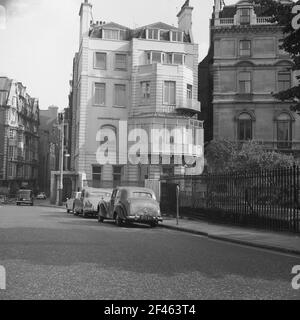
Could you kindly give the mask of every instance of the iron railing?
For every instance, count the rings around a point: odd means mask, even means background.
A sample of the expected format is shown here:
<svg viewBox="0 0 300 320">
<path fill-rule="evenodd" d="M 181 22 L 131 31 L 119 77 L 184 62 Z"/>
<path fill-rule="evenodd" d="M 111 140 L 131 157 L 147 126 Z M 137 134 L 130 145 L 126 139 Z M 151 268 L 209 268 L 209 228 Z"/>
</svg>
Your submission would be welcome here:
<svg viewBox="0 0 300 320">
<path fill-rule="evenodd" d="M 220 175 L 205 175 L 198 177 L 173 177 L 162 181 L 162 185 L 161 206 L 162 212 L 174 214 L 176 210 L 175 206 L 176 202 L 176 186 L 180 185 L 181 190 L 180 195 L 180 211 L 182 215 L 205 220 L 238 225 L 258 227 L 270 230 L 300 232 L 300 172 L 299 167 L 294 166 L 290 168 L 282 168 L 274 170 L 265 170 L 248 173 L 228 173 Z"/>
</svg>

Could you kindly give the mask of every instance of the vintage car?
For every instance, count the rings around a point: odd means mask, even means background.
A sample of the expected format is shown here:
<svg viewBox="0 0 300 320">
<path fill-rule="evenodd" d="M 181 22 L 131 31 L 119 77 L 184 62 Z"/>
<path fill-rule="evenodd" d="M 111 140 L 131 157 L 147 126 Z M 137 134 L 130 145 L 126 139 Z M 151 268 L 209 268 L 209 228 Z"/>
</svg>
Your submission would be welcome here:
<svg viewBox="0 0 300 320">
<path fill-rule="evenodd" d="M 146 188 L 130 187 L 119 187 L 114 190 L 109 201 L 100 201 L 98 208 L 98 221 L 102 222 L 105 220 L 114 220 L 118 226 L 128 223 L 138 223 L 147 224 L 153 227 L 157 227 L 158 223 L 163 221 L 162 218 L 159 204 L 156 200 L 155 193 L 151 190 Z"/>
<path fill-rule="evenodd" d="M 77 215 L 82 214 L 84 218 L 85 218 L 91 215 L 96 216 L 98 212 L 98 207 L 99 201 L 104 201 L 110 198 L 113 190 L 111 189 L 102 189 L 92 188 L 88 188 L 82 191 L 80 199 L 76 199 L 74 203 L 74 215 Z"/>
<path fill-rule="evenodd" d="M 37 196 L 36 199 L 39 200 L 46 200 L 47 198 L 46 194 L 44 192 L 40 192 Z"/>
<path fill-rule="evenodd" d="M 17 192 L 17 197 L 16 204 L 17 206 L 24 205 L 28 205 L 33 206 L 34 204 L 34 198 L 33 191 L 31 190 L 19 190 L 18 194 Z"/>
<path fill-rule="evenodd" d="M 75 201 L 76 199 L 80 200 L 81 196 L 82 193 L 80 192 L 73 192 L 71 198 L 67 198 L 66 205 L 67 213 L 74 212 L 75 205 Z"/>
</svg>

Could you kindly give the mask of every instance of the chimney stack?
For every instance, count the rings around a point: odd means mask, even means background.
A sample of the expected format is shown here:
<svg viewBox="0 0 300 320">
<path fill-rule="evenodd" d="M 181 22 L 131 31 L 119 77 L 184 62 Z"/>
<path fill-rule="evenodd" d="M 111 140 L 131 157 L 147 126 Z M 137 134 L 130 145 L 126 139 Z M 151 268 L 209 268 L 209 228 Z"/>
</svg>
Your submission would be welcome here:
<svg viewBox="0 0 300 320">
<path fill-rule="evenodd" d="M 83 37 L 87 37 L 89 33 L 90 27 L 90 22 L 92 15 L 92 5 L 87 1 L 89 0 L 85 0 L 84 3 L 81 4 L 80 13 L 79 11 L 80 21 L 80 44 Z"/>
<path fill-rule="evenodd" d="M 194 8 L 190 6 L 189 0 L 186 0 L 180 11 L 177 16 L 178 18 L 178 24 L 179 28 L 183 30 L 186 34 L 189 34 L 192 42 L 193 42 L 192 29 L 192 12 Z"/>
</svg>

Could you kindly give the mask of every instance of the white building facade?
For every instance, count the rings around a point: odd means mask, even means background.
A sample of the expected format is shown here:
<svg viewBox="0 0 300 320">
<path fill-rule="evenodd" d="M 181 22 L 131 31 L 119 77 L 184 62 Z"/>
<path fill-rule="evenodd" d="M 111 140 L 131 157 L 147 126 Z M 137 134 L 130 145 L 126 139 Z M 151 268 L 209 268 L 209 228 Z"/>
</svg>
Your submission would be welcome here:
<svg viewBox="0 0 300 320">
<path fill-rule="evenodd" d="M 79 176 L 77 187 L 82 187 L 87 184 L 94 187 L 108 187 L 124 184 L 143 184 L 146 179 L 159 179 L 165 176 L 190 174 L 192 168 L 180 159 L 163 152 L 153 157 L 151 141 L 152 129 L 166 129 L 171 133 L 168 138 L 173 151 L 175 141 L 171 131 L 181 126 L 192 131 L 190 143 L 196 145 L 203 140 L 203 123 L 197 120 L 197 116 L 200 111 L 200 104 L 197 100 L 198 94 L 198 45 L 193 43 L 192 26 L 192 8 L 187 0 L 178 15 L 178 28 L 161 22 L 156 23 L 133 30 L 115 23 L 91 22 L 92 5 L 86 1 L 80 6 L 80 48 L 74 59 L 74 65 L 72 87 L 73 98 L 72 149 L 72 168 Z M 148 151 L 139 150 L 137 154 L 144 159 L 143 163 L 134 164 L 127 160 L 130 143 L 126 143 L 125 134 L 130 135 L 133 129 L 143 129 L 149 136 Z M 100 164 L 96 154 L 108 137 L 96 138 L 100 131 L 116 133 L 115 149 L 117 162 Z M 188 155 L 195 155 L 193 150 Z M 166 139 L 164 132 L 161 138 Z"/>
</svg>

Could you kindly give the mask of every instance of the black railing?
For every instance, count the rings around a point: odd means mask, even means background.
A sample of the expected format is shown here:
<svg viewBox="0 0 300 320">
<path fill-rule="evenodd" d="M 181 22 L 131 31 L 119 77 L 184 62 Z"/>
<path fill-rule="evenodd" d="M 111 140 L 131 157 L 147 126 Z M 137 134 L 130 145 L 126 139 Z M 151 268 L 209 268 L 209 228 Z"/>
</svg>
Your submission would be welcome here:
<svg viewBox="0 0 300 320">
<path fill-rule="evenodd" d="M 258 172 L 246 173 L 231 173 L 219 175 L 205 175 L 198 177 L 172 177 L 162 182 L 161 208 L 163 212 L 167 212 L 172 214 L 176 212 L 176 186 L 180 185 L 181 190 L 180 195 L 180 209 L 181 215 L 212 221 L 239 225 L 259 227 L 271 230 L 300 232 L 300 195 L 299 191 L 300 181 L 300 172 L 299 167 L 295 166 L 290 168 L 282 168 L 270 171 L 264 170 Z"/>
</svg>

